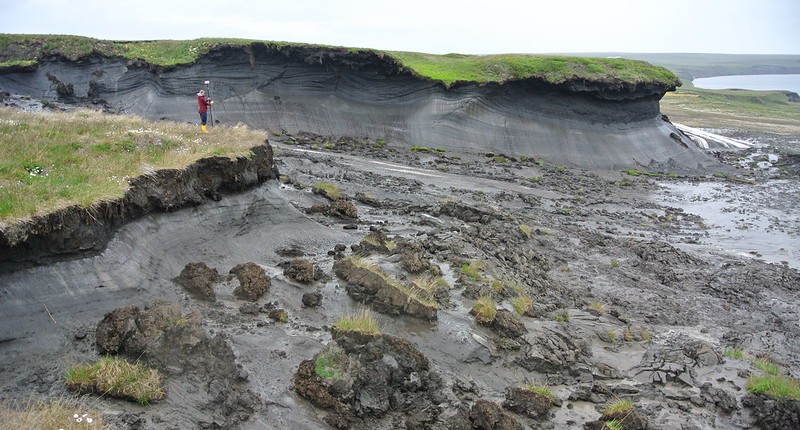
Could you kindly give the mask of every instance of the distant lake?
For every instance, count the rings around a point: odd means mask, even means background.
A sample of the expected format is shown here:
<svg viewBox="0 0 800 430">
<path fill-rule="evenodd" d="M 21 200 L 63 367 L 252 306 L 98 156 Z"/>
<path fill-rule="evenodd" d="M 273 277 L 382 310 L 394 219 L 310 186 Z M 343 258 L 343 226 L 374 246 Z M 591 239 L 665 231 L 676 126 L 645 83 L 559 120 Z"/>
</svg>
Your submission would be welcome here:
<svg viewBox="0 0 800 430">
<path fill-rule="evenodd" d="M 800 74 L 773 74 L 769 75 L 751 75 L 721 76 L 705 78 L 699 78 L 692 80 L 695 87 L 706 89 L 733 89 L 766 90 L 787 90 L 800 94 Z"/>
</svg>

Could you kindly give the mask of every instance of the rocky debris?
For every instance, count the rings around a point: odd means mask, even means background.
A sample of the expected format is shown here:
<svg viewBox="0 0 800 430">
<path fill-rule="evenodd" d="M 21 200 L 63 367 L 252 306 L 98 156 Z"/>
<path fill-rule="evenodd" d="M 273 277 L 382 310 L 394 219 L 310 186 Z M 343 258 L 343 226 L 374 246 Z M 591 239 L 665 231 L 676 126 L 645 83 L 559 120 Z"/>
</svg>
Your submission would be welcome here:
<svg viewBox="0 0 800 430">
<path fill-rule="evenodd" d="M 400 285 L 398 281 L 394 281 L 377 270 L 357 265 L 349 258 L 335 260 L 333 269 L 336 275 L 347 282 L 346 291 L 350 296 L 359 301 L 371 304 L 376 311 L 392 315 L 404 314 L 431 321 L 437 319 L 437 313 L 438 309 L 430 297 L 425 297 L 426 292 Z"/>
<path fill-rule="evenodd" d="M 383 254 L 388 254 L 393 252 L 397 246 L 395 242 L 388 238 L 386 234 L 382 231 L 377 229 L 373 229 L 360 241 L 358 248 L 358 252 L 366 254 L 375 252 Z"/>
<path fill-rule="evenodd" d="M 275 251 L 276 254 L 282 257 L 287 258 L 297 258 L 302 257 L 306 255 L 304 251 L 298 248 L 294 247 L 290 247 L 286 248 L 280 248 Z"/>
<path fill-rule="evenodd" d="M 261 312 L 261 308 L 258 304 L 250 302 L 244 304 L 239 307 L 239 311 L 241 314 L 250 315 L 257 315 Z"/>
<path fill-rule="evenodd" d="M 303 306 L 308 307 L 316 307 L 321 305 L 323 295 L 319 292 L 313 292 L 311 293 L 307 293 L 303 294 L 302 298 L 302 302 Z"/>
<path fill-rule="evenodd" d="M 692 256 L 685 252 L 665 242 L 653 241 L 641 241 L 629 240 L 624 244 L 635 253 L 640 259 L 640 264 L 654 266 L 651 270 L 655 273 L 660 282 L 666 285 L 674 285 L 682 281 L 686 275 L 686 267 L 703 267 L 707 265 L 705 262 Z"/>
<path fill-rule="evenodd" d="M 203 383 L 193 385 L 205 393 L 199 397 L 207 403 L 195 406 L 207 412 L 205 422 L 185 424 L 190 427 L 206 428 L 212 422 L 219 428 L 232 428 L 244 421 L 261 406 L 258 397 L 246 389 L 238 379 L 239 372 L 236 366 L 234 353 L 224 336 L 218 335 L 210 339 L 201 327 L 202 317 L 199 313 L 182 314 L 179 305 L 173 303 L 157 302 L 144 307 L 130 306 L 116 309 L 106 315 L 96 328 L 96 342 L 99 353 L 123 355 L 133 360 L 142 360 L 166 373 L 168 379 L 203 381 Z"/>
<path fill-rule="evenodd" d="M 509 338 L 518 338 L 528 333 L 528 331 L 523 322 L 512 312 L 505 309 L 498 309 L 494 319 L 487 325 L 493 330 L 502 336 Z"/>
<path fill-rule="evenodd" d="M 180 285 L 191 294 L 198 299 L 205 301 L 215 301 L 216 297 L 213 287 L 221 278 L 217 270 L 209 267 L 204 262 L 190 262 L 184 267 L 179 276 L 173 280 Z"/>
<path fill-rule="evenodd" d="M 523 356 L 516 358 L 515 362 L 527 370 L 548 373 L 552 373 L 571 368 L 577 363 L 588 358 L 592 355 L 589 343 L 566 328 L 562 329 L 545 328 L 540 331 L 527 333 L 523 338 L 530 346 Z"/>
<path fill-rule="evenodd" d="M 634 430 L 648 430 L 648 420 L 637 412 L 634 407 L 630 409 L 612 413 L 604 413 L 599 420 L 589 422 L 584 425 L 584 430 L 606 430 L 610 428 L 605 424 L 610 421 L 615 421 L 619 424 L 620 428 Z"/>
<path fill-rule="evenodd" d="M 300 283 L 306 284 L 310 284 L 317 280 L 322 279 L 323 275 L 322 271 L 319 267 L 314 265 L 310 260 L 304 259 L 296 259 L 290 261 L 286 266 L 283 272 L 285 276 Z"/>
<path fill-rule="evenodd" d="M 400 266 L 409 273 L 417 274 L 431 269 L 431 263 L 425 256 L 423 247 L 419 243 L 405 240 L 398 243 L 398 249 L 401 256 L 400 261 Z"/>
<path fill-rule="evenodd" d="M 233 294 L 237 299 L 251 301 L 256 301 L 262 297 L 270 289 L 271 282 L 263 268 L 257 264 L 252 262 L 237 265 L 230 270 L 230 274 L 235 275 L 239 282 L 239 286 L 235 288 Z"/>
<path fill-rule="evenodd" d="M 478 400 L 472 407 L 469 416 L 472 425 L 472 429 L 479 430 L 523 430 L 524 428 L 514 416 L 503 410 L 501 406 L 494 402 L 486 400 Z"/>
<path fill-rule="evenodd" d="M 762 395 L 749 393 L 742 398 L 743 405 L 749 409 L 757 428 L 764 430 L 773 430 L 796 429 L 800 428 L 800 400 L 788 399 L 775 399 Z"/>
<path fill-rule="evenodd" d="M 505 399 L 502 405 L 504 408 L 520 415 L 524 415 L 534 419 L 547 418 L 550 408 L 556 405 L 553 398 L 527 388 L 509 387 L 506 391 Z"/>
<path fill-rule="evenodd" d="M 355 205 L 350 201 L 343 199 L 336 199 L 327 204 L 316 204 L 307 209 L 307 213 L 312 214 L 321 213 L 327 216 L 347 220 L 358 219 L 358 211 Z"/>
<path fill-rule="evenodd" d="M 488 224 L 491 220 L 500 218 L 498 214 L 490 209 L 486 209 L 470 206 L 462 202 L 453 200 L 447 200 L 442 202 L 439 208 L 439 216 L 443 215 L 452 217 L 468 223 Z"/>
<path fill-rule="evenodd" d="M 800 292 L 800 271 L 786 266 L 775 264 L 767 264 L 760 262 L 733 262 L 724 264 L 717 272 L 710 276 L 703 287 L 703 291 L 709 293 L 713 296 L 720 298 L 733 305 L 746 306 L 758 303 L 760 294 L 764 291 L 779 289 L 791 293 Z"/>
<path fill-rule="evenodd" d="M 331 412 L 324 421 L 337 428 L 367 427 L 370 420 L 392 415 L 407 427 L 424 428 L 437 420 L 438 406 L 445 398 L 442 392 L 442 381 L 435 373 L 431 372 L 428 360 L 409 341 L 382 334 L 371 335 L 350 331 L 334 331 L 334 342 L 310 360 L 302 361 L 294 378 L 294 390 L 316 406 Z"/>
<path fill-rule="evenodd" d="M 701 393 L 699 397 L 703 405 L 710 404 L 726 413 L 732 413 L 739 409 L 739 407 L 735 396 L 727 391 L 713 386 L 710 382 L 706 382 L 700 387 Z"/>
<path fill-rule="evenodd" d="M 668 345 L 653 345 L 644 354 L 639 365 L 634 368 L 636 377 L 639 381 L 665 384 L 672 381 L 695 387 L 696 368 L 716 365 L 722 363 L 722 358 L 711 345 L 706 342 L 689 338 L 685 336 L 678 336 L 670 341 Z"/>
</svg>

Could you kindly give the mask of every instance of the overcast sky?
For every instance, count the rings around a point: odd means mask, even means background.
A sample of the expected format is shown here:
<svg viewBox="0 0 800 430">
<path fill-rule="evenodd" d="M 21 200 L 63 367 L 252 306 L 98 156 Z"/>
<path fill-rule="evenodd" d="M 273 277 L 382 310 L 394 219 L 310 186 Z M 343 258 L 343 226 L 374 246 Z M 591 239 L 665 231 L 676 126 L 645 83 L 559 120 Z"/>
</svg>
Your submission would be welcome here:
<svg viewBox="0 0 800 430">
<path fill-rule="evenodd" d="M 170 39 L 190 39 L 202 37 L 234 37 L 435 53 L 491 54 L 496 53 L 630 52 L 670 52 L 800 54 L 800 0 L 530 0 L 526 1 L 420 0 L 266 0 L 262 1 L 224 0 L 209 1 L 155 0 L 0 0 L 0 33 L 69 34 L 117 40 Z"/>
</svg>

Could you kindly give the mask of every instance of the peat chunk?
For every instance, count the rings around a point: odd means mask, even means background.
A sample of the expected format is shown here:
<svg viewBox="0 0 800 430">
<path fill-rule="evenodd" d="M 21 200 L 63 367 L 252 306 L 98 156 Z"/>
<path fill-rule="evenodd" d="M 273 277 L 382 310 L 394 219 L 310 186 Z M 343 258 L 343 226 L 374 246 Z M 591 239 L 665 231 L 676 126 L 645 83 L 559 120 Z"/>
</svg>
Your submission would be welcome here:
<svg viewBox="0 0 800 430">
<path fill-rule="evenodd" d="M 305 307 L 316 307 L 320 305 L 322 300 L 322 294 L 318 292 L 314 292 L 312 293 L 307 293 L 303 294 L 302 298 L 302 302 Z"/>
<path fill-rule="evenodd" d="M 248 263 L 240 264 L 231 269 L 229 272 L 237 277 L 240 285 L 234 291 L 234 295 L 237 299 L 251 301 L 256 301 L 268 292 L 271 285 L 271 281 L 267 276 L 265 271 L 257 264 L 249 261 Z"/>
<path fill-rule="evenodd" d="M 553 405 L 551 398 L 537 392 L 524 388 L 510 387 L 506 393 L 506 398 L 503 404 L 504 408 L 521 415 L 527 416 L 531 418 L 546 418 L 549 410 Z"/>
<path fill-rule="evenodd" d="M 524 428 L 513 416 L 502 409 L 497 403 L 485 400 L 478 400 L 472 407 L 469 418 L 472 423 L 472 428 L 478 430 L 523 430 Z"/>
<path fill-rule="evenodd" d="M 199 300 L 208 301 L 213 301 L 216 299 L 213 285 L 219 281 L 220 276 L 217 270 L 209 267 L 204 262 L 190 262 L 184 267 L 179 276 L 173 280 Z"/>
</svg>

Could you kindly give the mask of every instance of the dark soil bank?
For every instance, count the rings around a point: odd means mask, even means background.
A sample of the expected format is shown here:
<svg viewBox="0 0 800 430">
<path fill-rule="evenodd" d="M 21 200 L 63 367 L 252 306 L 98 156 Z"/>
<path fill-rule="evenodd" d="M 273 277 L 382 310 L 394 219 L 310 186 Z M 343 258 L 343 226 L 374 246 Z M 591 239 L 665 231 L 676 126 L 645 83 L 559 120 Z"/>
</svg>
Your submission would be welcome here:
<svg viewBox="0 0 800 430">
<path fill-rule="evenodd" d="M 279 50 L 257 44 L 250 48 L 218 48 L 189 66 L 155 67 L 143 62 L 91 56 L 74 63 L 60 58 L 44 59 L 35 70 L 6 70 L 0 74 L 0 89 L 11 93 L 106 108 L 110 112 L 134 113 L 155 120 L 198 121 L 193 96 L 208 78 L 215 101 L 213 119 L 228 124 L 242 123 L 270 131 L 307 131 L 326 136 L 366 136 L 409 147 L 413 145 L 450 150 L 489 151 L 540 158 L 568 166 L 612 168 L 660 164 L 692 169 L 712 162 L 659 115 L 659 99 L 672 88 L 651 84 L 632 85 L 568 80 L 558 86 L 531 79 L 500 84 L 460 84 L 448 89 L 436 82 L 414 77 L 386 56 L 321 48 L 287 48 Z"/>
</svg>

